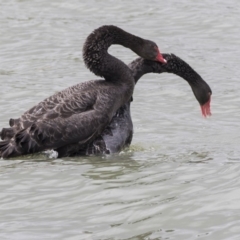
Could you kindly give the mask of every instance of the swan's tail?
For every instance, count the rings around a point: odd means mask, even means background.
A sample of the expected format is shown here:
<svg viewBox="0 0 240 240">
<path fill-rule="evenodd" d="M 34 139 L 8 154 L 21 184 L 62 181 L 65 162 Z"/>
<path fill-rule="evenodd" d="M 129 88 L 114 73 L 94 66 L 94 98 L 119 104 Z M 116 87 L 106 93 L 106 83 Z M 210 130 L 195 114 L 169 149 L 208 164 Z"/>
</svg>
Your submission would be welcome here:
<svg viewBox="0 0 240 240">
<path fill-rule="evenodd" d="M 6 141 L 1 141 L 0 144 L 0 157 L 6 158 L 20 156 L 18 155 L 22 155 L 21 150 L 18 146 L 16 146 L 12 140 L 4 140 Z"/>
<path fill-rule="evenodd" d="M 15 133 L 14 134 L 14 129 L 12 128 L 3 128 L 1 132 L 0 131 L 0 136 L 2 140 L 10 140 L 12 137 L 13 139 L 13 137 Z"/>
<path fill-rule="evenodd" d="M 34 135 L 34 131 L 36 127 L 34 123 L 30 128 L 21 130 L 18 132 L 16 134 L 12 139 L 0 142 L 0 156 L 4 158 L 16 157 L 22 155 L 30 153 L 33 153 L 41 151 L 40 146 L 37 141 L 37 140 Z"/>
</svg>

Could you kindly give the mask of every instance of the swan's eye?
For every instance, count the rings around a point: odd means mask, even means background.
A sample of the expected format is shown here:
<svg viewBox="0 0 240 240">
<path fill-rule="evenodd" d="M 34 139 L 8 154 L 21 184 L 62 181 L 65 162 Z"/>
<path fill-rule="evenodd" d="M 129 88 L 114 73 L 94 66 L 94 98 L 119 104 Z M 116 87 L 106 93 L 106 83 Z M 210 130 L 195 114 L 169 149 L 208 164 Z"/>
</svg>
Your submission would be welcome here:
<svg viewBox="0 0 240 240">
<path fill-rule="evenodd" d="M 148 48 L 150 49 L 157 50 L 158 49 L 157 45 L 153 42 L 149 41 L 147 45 Z"/>
</svg>

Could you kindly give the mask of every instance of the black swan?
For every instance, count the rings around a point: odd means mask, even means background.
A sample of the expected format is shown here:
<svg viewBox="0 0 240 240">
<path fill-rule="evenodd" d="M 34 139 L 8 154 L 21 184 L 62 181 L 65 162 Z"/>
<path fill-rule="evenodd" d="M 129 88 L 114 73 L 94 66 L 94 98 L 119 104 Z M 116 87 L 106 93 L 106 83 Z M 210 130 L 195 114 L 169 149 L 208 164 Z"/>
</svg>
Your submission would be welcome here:
<svg viewBox="0 0 240 240">
<path fill-rule="evenodd" d="M 131 117 L 130 108 L 131 99 L 117 111 L 111 122 L 106 128 L 94 141 L 87 144 L 75 144 L 67 145 L 61 148 L 55 149 L 58 153 L 58 157 L 63 157 L 81 155 L 107 154 L 120 152 L 124 148 L 130 145 L 133 134 L 133 125 Z M 128 65 L 133 74 L 136 83 L 145 73 L 164 73 L 164 72 L 176 74 L 186 80 L 189 84 L 196 98 L 200 105 L 203 117 L 211 116 L 210 105 L 212 92 L 209 86 L 196 71 L 193 70 L 188 64 L 178 57 L 173 54 L 163 54 L 164 59 L 168 60 L 166 64 L 162 64 L 158 62 L 151 61 L 140 58 L 138 58 Z"/>
<path fill-rule="evenodd" d="M 105 80 L 100 80 L 90 81 L 75 85 L 55 94 L 36 105 L 26 112 L 19 119 L 10 119 L 9 123 L 11 128 L 6 128 L 1 131 L 1 137 L 8 140 L 0 141 L 0 157 L 6 158 L 19 156 L 24 154 L 33 153 L 49 149 L 56 149 L 72 143 L 84 144 L 93 141 L 107 126 L 118 109 L 126 103 L 132 96 L 135 84 L 134 78 L 128 66 L 118 59 L 110 55 L 107 51 L 112 44 L 118 44 L 123 46 L 129 48 L 142 58 L 159 62 L 166 63 L 157 46 L 154 42 L 133 35 L 115 26 L 102 26 L 91 33 L 87 38 L 83 48 L 83 55 L 84 61 L 88 69 L 98 76 L 104 77 Z"/>
</svg>

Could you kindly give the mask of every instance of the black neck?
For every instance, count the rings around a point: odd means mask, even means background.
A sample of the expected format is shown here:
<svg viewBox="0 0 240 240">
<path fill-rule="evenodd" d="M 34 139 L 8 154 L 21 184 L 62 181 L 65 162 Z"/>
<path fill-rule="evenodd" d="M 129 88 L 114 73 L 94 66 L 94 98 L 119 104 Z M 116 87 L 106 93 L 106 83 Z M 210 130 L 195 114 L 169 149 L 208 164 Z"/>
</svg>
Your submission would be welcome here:
<svg viewBox="0 0 240 240">
<path fill-rule="evenodd" d="M 132 71 L 133 76 L 136 83 L 144 74 L 149 73 L 158 73 L 158 74 L 166 72 L 167 73 L 172 73 L 177 75 L 184 79 L 188 82 L 191 87 L 194 94 L 200 105 L 202 105 L 209 101 L 209 97 L 212 92 L 210 87 L 194 69 L 188 64 L 178 57 L 173 54 L 163 54 L 164 59 L 168 62 L 165 64 L 140 58 L 136 59 L 131 64 L 130 62 L 129 67 Z"/>
<path fill-rule="evenodd" d="M 166 65 L 158 62 L 147 60 L 142 58 L 138 58 L 132 62 L 128 65 L 131 70 L 136 83 L 144 74 L 151 73 L 156 73 L 160 74 L 165 72 L 168 73 L 172 73 L 177 75 L 186 80 L 191 86 L 196 85 L 200 82 L 203 81 L 200 75 L 188 64 L 178 57 L 173 54 L 162 54 L 167 61 Z"/>
<path fill-rule="evenodd" d="M 126 32 L 119 28 L 114 26 L 102 26 L 89 35 L 84 45 L 83 50 L 83 56 L 86 66 L 95 74 L 99 76 L 104 77 L 107 81 L 130 82 L 134 83 L 131 72 L 127 66 L 123 62 L 116 58 L 110 55 L 107 51 L 109 47 L 113 44 L 118 44 L 131 49 L 135 52 L 136 43 L 141 43 L 142 39 Z"/>
<path fill-rule="evenodd" d="M 144 75 L 148 73 L 160 73 L 164 72 L 164 69 L 161 69 L 162 64 L 159 63 L 154 61 L 148 60 L 142 58 L 138 58 L 136 59 L 127 66 L 131 69 L 131 70 L 136 84 L 140 78 Z"/>
</svg>

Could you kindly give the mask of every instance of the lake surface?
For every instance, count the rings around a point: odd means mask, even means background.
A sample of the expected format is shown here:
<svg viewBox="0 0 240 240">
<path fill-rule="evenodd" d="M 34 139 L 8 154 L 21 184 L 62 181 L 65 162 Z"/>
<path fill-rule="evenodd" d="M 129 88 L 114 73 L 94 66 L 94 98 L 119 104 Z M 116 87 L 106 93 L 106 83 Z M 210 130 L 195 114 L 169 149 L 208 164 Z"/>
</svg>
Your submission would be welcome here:
<svg viewBox="0 0 240 240">
<path fill-rule="evenodd" d="M 213 240 L 240 239 L 240 108 L 240 47 L 239 14 L 240 2 L 236 0 L 190 1 L 136 0 L 132 1 L 62 0 L 1 0 L 0 8 L 0 127 L 7 127 L 9 118 L 15 118 L 40 101 L 58 91 L 77 83 L 97 78 L 84 67 L 82 56 L 82 47 L 85 39 L 92 30 L 104 24 L 116 25 L 136 35 L 155 41 L 163 53 L 174 53 L 186 61 L 208 82 L 212 89 L 212 117 L 205 119 L 201 116 L 199 105 L 187 83 L 175 75 L 165 74 L 158 75 L 150 74 L 144 76 L 136 86 L 131 108 L 135 132 L 131 148 L 117 155 L 104 157 L 85 157 L 56 159 L 51 155 L 39 154 L 22 157 L 12 160 L 0 160 L 0 239 L 28 240 L 33 239 L 66 239 L 70 240 L 89 239 L 129 239 L 133 240 L 162 239 L 190 240 L 195 239 Z M 109 52 L 128 63 L 137 57 L 133 52 L 120 46 L 113 46 Z"/>
</svg>

